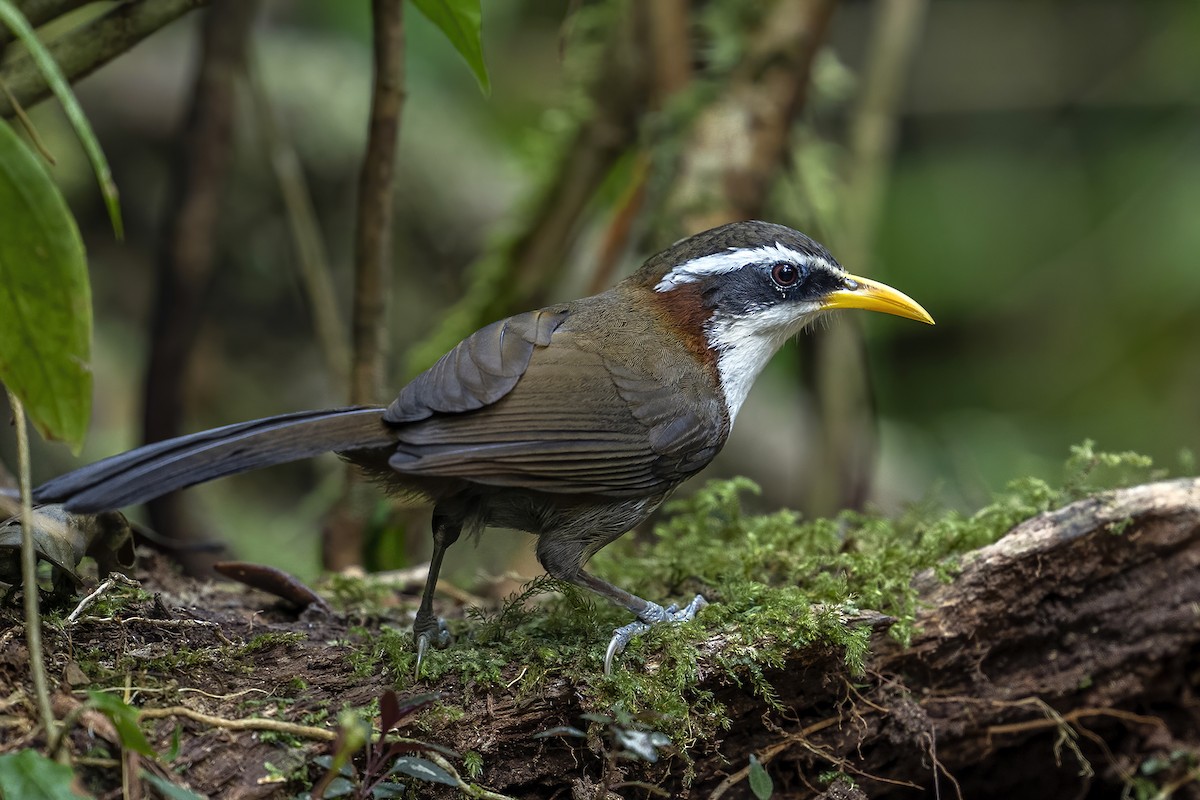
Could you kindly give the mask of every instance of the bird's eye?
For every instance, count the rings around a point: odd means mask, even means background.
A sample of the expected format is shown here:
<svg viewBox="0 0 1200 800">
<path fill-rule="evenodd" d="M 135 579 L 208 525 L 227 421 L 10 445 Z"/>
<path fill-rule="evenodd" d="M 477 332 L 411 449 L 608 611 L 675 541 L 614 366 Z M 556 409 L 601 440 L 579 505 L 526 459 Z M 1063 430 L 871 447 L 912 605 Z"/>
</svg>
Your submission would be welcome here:
<svg viewBox="0 0 1200 800">
<path fill-rule="evenodd" d="M 774 282 L 780 287 L 786 288 L 794 285 L 799 281 L 801 273 L 798 267 L 794 264 L 790 262 L 779 262 L 772 267 L 771 276 Z"/>
</svg>

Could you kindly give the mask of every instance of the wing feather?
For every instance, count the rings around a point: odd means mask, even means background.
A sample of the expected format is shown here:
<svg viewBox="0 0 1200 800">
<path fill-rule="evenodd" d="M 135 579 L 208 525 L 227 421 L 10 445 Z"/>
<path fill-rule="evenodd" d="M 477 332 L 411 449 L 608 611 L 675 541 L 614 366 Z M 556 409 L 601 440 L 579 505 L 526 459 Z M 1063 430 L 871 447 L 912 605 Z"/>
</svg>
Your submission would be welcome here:
<svg viewBox="0 0 1200 800">
<path fill-rule="evenodd" d="M 708 463 L 723 444 L 728 431 L 728 418 L 712 387 L 656 351 L 640 364 L 612 358 L 613 353 L 639 352 L 639 348 L 608 345 L 576 330 L 569 315 L 560 309 L 523 315 L 486 327 L 462 343 L 401 392 L 384 417 L 395 426 L 399 445 L 388 463 L 401 474 L 462 479 L 483 485 L 520 487 L 548 492 L 627 496 L 667 490 Z"/>
</svg>

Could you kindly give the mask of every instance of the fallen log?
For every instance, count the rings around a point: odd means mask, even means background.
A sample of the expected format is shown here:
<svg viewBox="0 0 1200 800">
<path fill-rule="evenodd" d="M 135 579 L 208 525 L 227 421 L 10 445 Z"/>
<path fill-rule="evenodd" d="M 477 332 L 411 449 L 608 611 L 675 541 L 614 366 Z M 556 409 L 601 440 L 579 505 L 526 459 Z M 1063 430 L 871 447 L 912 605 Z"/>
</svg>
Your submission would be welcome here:
<svg viewBox="0 0 1200 800">
<path fill-rule="evenodd" d="M 578 714 L 569 683 L 551 684 L 537 701 L 517 705 L 508 698 L 489 698 L 487 710 L 443 732 L 464 749 L 478 748 L 485 740 L 503 745 L 493 753 L 483 748 L 491 788 L 518 796 L 547 796 L 570 785 L 574 796 L 625 796 L 636 789 L 606 789 L 637 779 L 682 797 L 751 797 L 748 781 L 752 752 L 772 779 L 775 797 L 984 797 L 1059 798 L 1151 794 L 1187 784 L 1194 793 L 1200 747 L 1200 657 L 1200 480 L 1185 478 L 1103 493 L 1029 520 L 992 545 L 968 554 L 950 583 L 929 572 L 916 577 L 924 607 L 917 618 L 918 633 L 907 647 L 886 634 L 886 620 L 878 619 L 865 675 L 853 676 L 834 649 L 801 649 L 765 677 L 779 690 L 780 710 L 771 710 L 707 657 L 721 650 L 721 636 L 703 642 L 698 689 L 712 691 L 726 707 L 732 723 L 716 745 L 695 753 L 690 785 L 684 785 L 679 767 L 636 769 L 622 765 L 598 766 L 602 742 L 575 745 L 532 738 L 538 731 Z"/>
</svg>

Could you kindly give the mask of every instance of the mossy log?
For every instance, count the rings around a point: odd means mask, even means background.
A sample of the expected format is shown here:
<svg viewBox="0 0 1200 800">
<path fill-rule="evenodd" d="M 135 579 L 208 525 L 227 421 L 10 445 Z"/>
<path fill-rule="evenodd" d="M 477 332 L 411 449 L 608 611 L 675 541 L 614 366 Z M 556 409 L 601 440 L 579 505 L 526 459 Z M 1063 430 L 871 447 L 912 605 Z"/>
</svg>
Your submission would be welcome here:
<svg viewBox="0 0 1200 800">
<path fill-rule="evenodd" d="M 437 688 L 446 702 L 404 729 L 404 734 L 457 750 L 459 770 L 493 791 L 511 797 L 751 797 L 751 777 L 763 796 L 768 775 L 776 798 L 935 797 L 1195 797 L 1200 777 L 1200 478 L 1149 484 L 1096 495 L 1027 521 L 993 544 L 960 557 L 952 579 L 930 572 L 915 577 L 922 601 L 912 640 L 905 644 L 888 631 L 889 617 L 862 611 L 860 621 L 875 628 L 863 671 L 852 674 L 841 646 L 831 643 L 796 648 L 762 640 L 753 646 L 728 626 L 700 641 L 693 688 L 683 693 L 696 718 L 729 720 L 720 730 L 670 730 L 663 718 L 642 721 L 671 740 L 655 764 L 611 755 L 638 745 L 617 737 L 638 723 L 597 721 L 595 666 L 536 675 L 538 659 L 506 661 L 500 675 L 472 682 L 461 669 L 413 686 L 410 672 L 381 655 L 393 646 L 412 663 L 408 638 L 357 614 L 315 615 L 263 607 L 263 594 L 181 576 L 151 557 L 137 575 L 145 590 L 111 598 L 105 611 L 47 626 L 48 662 L 61 715 L 80 706 L 85 689 L 135 687 L 144 730 L 156 752 L 167 753 L 182 729 L 178 756 L 150 767 L 211 797 L 289 798 L 325 773 L 314 757 L 329 751 L 339 709 L 366 709 L 390 687 L 407 696 Z M 640 653 L 626 653 L 618 667 L 632 679 L 656 672 L 675 683 L 671 653 L 693 653 L 684 629 L 651 636 Z M 13 687 L 28 686 L 28 658 L 15 625 L 0 631 L 0 696 L 20 697 Z M 0 753 L 44 745 L 32 716 L 4 716 Z M 117 760 L 76 768 L 99 794 L 121 791 Z M 89 722 L 70 731 L 70 752 L 90 753 L 105 730 Z M 587 725 L 587 737 L 537 735 L 555 727 Z M 416 796 L 458 796 L 458 789 L 422 783 Z M 487 647 L 467 642 L 458 653 L 488 657 Z M 695 697 L 721 712 L 705 717 Z M 530 617 L 544 625 L 550 616 L 541 609 Z M 763 766 L 751 776 L 751 754 Z"/>
<path fill-rule="evenodd" d="M 706 750 L 693 750 L 694 776 L 685 790 L 679 764 L 651 767 L 604 763 L 598 741 L 533 738 L 538 731 L 578 718 L 570 684 L 562 681 L 523 705 L 496 695 L 445 731 L 459 748 L 484 754 L 490 788 L 519 796 L 566 796 L 565 783 L 575 797 L 648 796 L 628 781 L 644 781 L 667 789 L 673 797 L 749 797 L 749 757 L 753 752 L 772 778 L 775 797 L 987 797 L 1058 798 L 1119 795 L 1195 784 L 1200 725 L 1196 696 L 1200 674 L 1200 479 L 1183 479 L 1108 492 L 1031 519 L 1000 540 L 965 557 L 959 574 L 948 583 L 929 573 L 917 577 L 924 603 L 914 640 L 906 647 L 887 634 L 885 620 L 879 618 L 865 674 L 852 676 L 834 650 L 797 651 L 767 677 L 778 690 L 782 711 L 772 709 L 703 657 L 699 683 L 727 706 L 733 724 Z M 723 646 L 718 636 L 701 645 L 714 654 Z"/>
</svg>

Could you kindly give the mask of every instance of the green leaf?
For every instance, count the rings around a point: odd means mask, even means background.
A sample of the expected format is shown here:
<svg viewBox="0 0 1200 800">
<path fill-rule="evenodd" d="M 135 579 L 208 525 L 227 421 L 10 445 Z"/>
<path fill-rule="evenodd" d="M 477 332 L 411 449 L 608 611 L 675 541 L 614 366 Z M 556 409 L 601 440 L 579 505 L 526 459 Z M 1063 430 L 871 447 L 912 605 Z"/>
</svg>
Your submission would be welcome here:
<svg viewBox="0 0 1200 800">
<path fill-rule="evenodd" d="M 116 238 L 123 239 L 123 223 L 120 211 L 118 190 L 112 177 L 110 168 L 97 139 L 68 82 L 49 52 L 40 41 L 24 16 L 9 0 L 0 0 L 0 19 L 24 45 L 62 106 L 77 135 L 95 172 Z"/>
<path fill-rule="evenodd" d="M 157 758 L 157 755 L 142 732 L 138 723 L 138 710 L 127 704 L 115 695 L 90 689 L 88 693 L 92 705 L 111 719 L 121 741 L 122 747 L 152 758 Z"/>
<path fill-rule="evenodd" d="M 144 770 L 140 773 L 140 777 L 149 783 L 168 800 L 207 800 L 206 796 L 198 794 Z"/>
<path fill-rule="evenodd" d="M 91 300 L 83 243 L 67 204 L 39 160 L 4 121 L 0 119 L 0 379 L 25 405 L 30 418 L 44 437 L 65 440 L 77 450 L 82 443 L 90 417 L 92 378 L 89 365 L 92 327 Z"/>
<path fill-rule="evenodd" d="M 773 793 L 773 782 L 771 778 L 755 755 L 751 754 L 749 758 L 750 762 L 748 779 L 751 790 L 757 800 L 769 800 Z"/>
<path fill-rule="evenodd" d="M 422 758 L 409 756 L 398 758 L 389 771 L 387 775 L 402 774 L 427 782 L 438 783 L 457 787 L 458 782 L 448 773 L 435 763 Z"/>
<path fill-rule="evenodd" d="M 0 756 L 0 797 L 27 800 L 77 800 L 88 796 L 76 791 L 73 785 L 74 773 L 70 767 L 56 762 L 31 749 L 27 749 Z"/>
<path fill-rule="evenodd" d="M 414 4 L 423 15 L 439 28 L 467 63 L 485 94 L 490 94 L 490 79 L 482 53 L 481 12 L 480 0 L 413 0 Z"/>
</svg>

